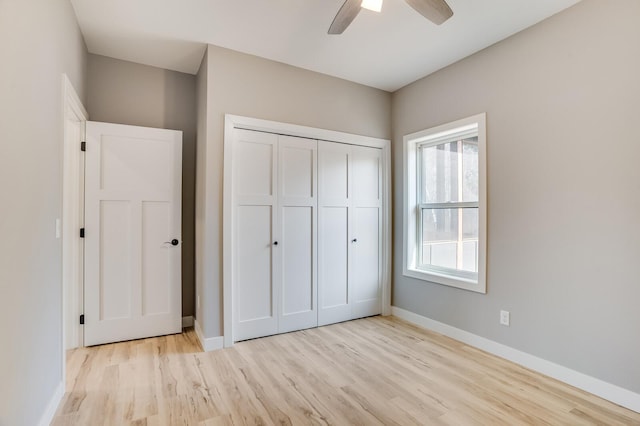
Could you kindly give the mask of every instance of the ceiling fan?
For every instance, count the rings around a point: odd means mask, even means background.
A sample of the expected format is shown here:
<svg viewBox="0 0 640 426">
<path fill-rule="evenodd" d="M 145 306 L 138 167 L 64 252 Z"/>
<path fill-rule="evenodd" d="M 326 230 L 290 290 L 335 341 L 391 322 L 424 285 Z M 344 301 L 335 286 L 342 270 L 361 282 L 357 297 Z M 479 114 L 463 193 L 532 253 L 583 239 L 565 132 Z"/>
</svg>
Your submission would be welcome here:
<svg viewBox="0 0 640 426">
<path fill-rule="evenodd" d="M 358 14 L 361 8 L 365 8 L 379 12 L 381 10 L 382 0 L 346 0 L 335 17 L 328 31 L 328 34 L 342 34 L 355 18 Z M 453 15 L 453 12 L 445 0 L 405 0 L 411 7 L 426 18 L 438 25 L 442 24 Z"/>
</svg>

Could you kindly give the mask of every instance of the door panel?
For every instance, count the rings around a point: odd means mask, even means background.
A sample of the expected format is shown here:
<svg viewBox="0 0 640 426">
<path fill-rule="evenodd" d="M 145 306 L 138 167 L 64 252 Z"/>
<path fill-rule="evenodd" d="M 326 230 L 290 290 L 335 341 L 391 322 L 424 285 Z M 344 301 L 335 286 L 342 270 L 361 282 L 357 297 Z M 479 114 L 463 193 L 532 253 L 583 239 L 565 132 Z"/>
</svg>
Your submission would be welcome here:
<svg viewBox="0 0 640 426">
<path fill-rule="evenodd" d="M 318 325 L 324 325 L 351 319 L 351 308 L 350 301 L 351 297 L 350 258 L 350 235 L 351 231 L 349 227 L 351 212 L 349 196 L 350 192 L 351 172 L 350 166 L 351 147 L 347 145 L 323 141 L 318 141 L 318 150 L 319 196 L 318 271 L 318 290 L 320 305 L 318 311 Z"/>
<path fill-rule="evenodd" d="M 237 260 L 239 267 L 237 271 L 238 309 L 238 319 L 241 323 L 258 319 L 273 317 L 272 274 L 271 242 L 272 238 L 271 231 L 272 223 L 271 206 L 239 206 L 237 210 L 237 217 L 238 229 L 237 236 L 238 256 Z"/>
<path fill-rule="evenodd" d="M 348 275 L 348 209 L 345 207 L 327 207 L 323 209 L 322 227 L 323 233 L 323 245 L 322 252 L 324 265 L 327 265 L 323 270 L 323 287 L 322 308 L 333 308 L 348 305 L 348 286 L 349 282 Z"/>
<path fill-rule="evenodd" d="M 131 309 L 132 301 L 132 270 L 131 235 L 131 203 L 127 201 L 101 201 L 100 226 L 101 230 L 98 242 L 100 246 L 99 252 L 100 264 L 97 278 L 100 289 L 100 304 L 99 317 L 100 321 L 133 317 Z M 85 314 L 92 316 L 90 312 Z"/>
<path fill-rule="evenodd" d="M 276 306 L 274 296 L 272 262 L 272 206 L 238 206 L 237 211 L 237 288 L 237 313 L 238 317 L 237 338 L 241 340 L 277 333 L 277 317 L 275 313 Z"/>
<path fill-rule="evenodd" d="M 166 244 L 162 236 L 171 234 L 170 207 L 169 202 L 143 201 L 142 206 L 142 298 L 143 315 L 156 314 L 165 314 L 171 311 L 171 292 L 170 255 L 172 248 L 171 244 Z"/>
<path fill-rule="evenodd" d="M 235 185 L 234 201 L 234 272 L 234 340 L 242 340 L 275 334 L 278 332 L 278 317 L 277 313 L 278 289 L 275 283 L 279 280 L 278 271 L 273 267 L 279 258 L 279 252 L 274 245 L 277 237 L 276 209 L 277 189 L 275 185 L 277 160 L 276 155 L 278 135 L 252 131 L 236 129 L 233 157 L 233 169 Z"/>
<path fill-rule="evenodd" d="M 146 128 L 103 123 L 87 122 L 86 131 L 85 212 L 85 345 L 92 345 L 181 332 L 181 246 L 164 243 L 173 239 L 181 240 L 181 189 L 182 135 L 179 131 Z"/>
<path fill-rule="evenodd" d="M 357 242 L 354 246 L 352 267 L 353 271 L 353 318 L 375 315 L 381 313 L 380 259 L 379 218 L 379 208 L 355 208 L 354 213 L 354 233 L 357 237 Z"/>
<path fill-rule="evenodd" d="M 279 325 L 278 329 L 280 333 L 303 329 L 317 326 L 317 290 L 316 269 L 317 209 L 317 141 L 280 135 L 278 139 L 279 170 L 278 181 L 279 213 L 279 228 L 281 235 L 280 253 L 282 257 L 278 266 L 281 272 L 279 284 L 281 289 L 279 309 Z"/>
<path fill-rule="evenodd" d="M 312 208 L 308 207 L 284 207 L 282 221 L 283 241 L 287 242 L 282 244 L 283 256 L 283 286 L 282 309 L 283 315 L 293 314 L 313 310 L 313 304 L 312 255 L 313 231 Z"/>
<path fill-rule="evenodd" d="M 355 203 L 359 206 L 364 205 L 379 205 L 381 201 L 381 150 L 375 148 L 361 147 L 353 146 L 353 175 L 354 185 L 353 190 Z"/>
<path fill-rule="evenodd" d="M 235 155 L 238 160 L 236 163 L 236 194 L 241 195 L 273 195 L 274 163 L 274 151 L 275 135 L 265 134 L 257 132 L 243 131 L 237 130 L 242 135 L 235 147 L 236 151 Z M 258 135 L 265 135 L 268 137 L 261 137 Z"/>
<path fill-rule="evenodd" d="M 350 150 L 350 146 L 331 142 L 320 141 L 318 147 L 322 147 L 319 155 L 319 169 L 320 173 L 319 184 L 320 196 L 323 200 L 323 204 L 328 205 L 334 204 L 341 205 L 345 204 L 349 196 Z"/>
<path fill-rule="evenodd" d="M 316 150 L 315 147 L 315 141 L 308 141 L 298 138 L 286 138 L 281 136 L 279 146 L 281 153 L 280 161 L 282 185 L 279 196 L 287 198 L 304 198 L 308 199 L 315 197 L 315 177 L 314 179 Z M 298 146 L 295 141 L 296 139 L 301 141 L 308 142 L 301 146 Z"/>
<path fill-rule="evenodd" d="M 353 172 L 353 179 L 354 183 L 352 204 L 353 208 L 353 238 L 358 241 L 352 245 L 353 260 L 351 264 L 352 269 L 353 289 L 352 310 L 353 318 L 358 318 L 380 314 L 382 310 L 381 265 L 382 252 L 381 247 L 382 219 L 381 212 L 382 202 L 381 149 L 354 146 L 352 150 Z"/>
<path fill-rule="evenodd" d="M 167 140 L 147 140 L 117 135 L 103 134 L 100 145 L 101 151 L 101 190 L 166 190 L 170 185 L 169 179 L 170 175 L 165 167 L 170 164 L 171 148 L 172 141 Z M 149 161 L 151 152 L 153 152 L 153 161 Z"/>
<path fill-rule="evenodd" d="M 315 302 L 313 271 L 313 212 L 311 207 L 283 207 L 282 212 L 282 242 L 283 261 L 281 311 L 283 317 L 314 311 L 314 300 Z"/>
</svg>

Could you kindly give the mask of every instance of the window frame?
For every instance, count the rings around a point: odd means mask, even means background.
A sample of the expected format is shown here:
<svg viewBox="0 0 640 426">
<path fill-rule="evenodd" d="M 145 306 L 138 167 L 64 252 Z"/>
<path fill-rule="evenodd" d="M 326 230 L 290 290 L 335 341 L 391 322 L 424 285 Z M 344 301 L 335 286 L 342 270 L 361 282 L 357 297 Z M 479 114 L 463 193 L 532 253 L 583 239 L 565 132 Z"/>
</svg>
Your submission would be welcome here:
<svg viewBox="0 0 640 426">
<path fill-rule="evenodd" d="M 404 164 L 403 189 L 404 193 L 403 260 L 403 275 L 426 281 L 486 294 L 486 128 L 486 114 L 482 113 L 403 136 Z M 454 209 L 471 203 L 466 202 L 422 204 L 420 197 L 421 173 L 419 167 L 420 147 L 437 145 L 474 132 L 477 128 L 478 146 L 478 268 L 477 277 L 472 273 L 437 267 L 428 268 L 420 268 L 418 262 L 422 252 L 419 235 L 421 231 L 421 212 L 425 205 L 448 204 Z"/>
</svg>

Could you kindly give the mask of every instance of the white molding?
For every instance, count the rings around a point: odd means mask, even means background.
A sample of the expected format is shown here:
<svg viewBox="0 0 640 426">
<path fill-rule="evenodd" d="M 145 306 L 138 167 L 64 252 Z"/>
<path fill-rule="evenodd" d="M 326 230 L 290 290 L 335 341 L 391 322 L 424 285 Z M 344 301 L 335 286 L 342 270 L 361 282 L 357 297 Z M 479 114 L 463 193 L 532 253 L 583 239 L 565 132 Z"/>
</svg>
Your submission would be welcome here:
<svg viewBox="0 0 640 426">
<path fill-rule="evenodd" d="M 193 327 L 194 325 L 194 317 L 192 316 L 186 316 L 182 317 L 182 327 L 184 328 Z"/>
<path fill-rule="evenodd" d="M 65 386 L 63 381 L 61 381 L 56 388 L 45 410 L 41 416 L 38 425 L 41 426 L 49 426 L 53 419 L 60 403 L 64 395 L 64 388 Z"/>
<path fill-rule="evenodd" d="M 62 321 L 63 339 L 62 343 L 63 353 L 68 349 L 83 346 L 82 326 L 78 322 L 79 316 L 82 312 L 82 267 L 81 256 L 83 244 L 77 233 L 83 225 L 83 197 L 81 184 L 84 180 L 83 158 L 78 139 L 84 139 L 85 126 L 88 116 L 86 111 L 66 74 L 62 74 L 63 110 L 62 179 L 63 183 L 62 192 L 63 207 L 62 218 L 62 239 L 63 253 L 62 257 L 63 301 L 63 312 Z M 79 135 L 68 133 L 68 127 L 69 122 L 78 123 Z M 68 345 L 67 338 L 71 339 L 72 343 Z"/>
<path fill-rule="evenodd" d="M 236 120 L 235 116 L 225 115 L 223 159 L 223 268 L 223 321 L 224 347 L 232 347 L 234 342 L 233 338 L 234 310 L 235 303 L 232 290 L 234 280 L 232 248 L 232 244 L 233 236 L 232 232 L 234 219 L 233 216 L 233 188 L 232 184 L 233 144 L 233 136 Z"/>
<path fill-rule="evenodd" d="M 391 144 L 387 142 L 382 149 L 383 177 L 382 189 L 383 193 L 383 200 L 382 213 L 383 217 L 382 224 L 383 227 L 382 234 L 383 247 L 382 254 L 382 315 L 385 316 L 391 315 L 391 308 L 392 258 L 392 192 L 391 183 L 392 179 L 391 158 Z"/>
<path fill-rule="evenodd" d="M 488 339 L 398 307 L 391 306 L 392 315 L 422 327 L 449 337 L 520 365 L 585 391 L 629 409 L 640 413 L 640 394 L 631 391 L 618 386 L 527 353 Z"/>
<path fill-rule="evenodd" d="M 64 73 L 62 74 L 63 84 L 63 98 L 65 102 L 65 106 L 69 106 L 77 117 L 82 117 L 86 120 L 88 119 L 89 115 L 82 103 L 67 75 Z"/>
<path fill-rule="evenodd" d="M 208 352 L 218 350 L 224 348 L 224 337 L 222 336 L 215 337 L 209 338 L 204 337 L 201 327 L 199 323 L 196 318 L 193 324 L 197 336 L 203 351 Z"/>
<path fill-rule="evenodd" d="M 83 246 L 78 234 L 83 218 L 83 194 L 81 188 L 84 177 L 84 171 L 78 138 L 72 138 L 67 129 L 67 122 L 79 123 L 79 138 L 84 139 L 85 122 L 88 118 L 88 114 L 77 94 L 67 75 L 63 73 L 61 78 L 62 90 L 62 120 L 62 162 L 61 167 L 62 177 L 62 242 L 61 277 L 62 281 L 61 292 L 61 356 L 60 365 L 61 381 L 50 405 L 55 403 L 53 408 L 49 407 L 41 419 L 41 424 L 49 424 L 62 397 L 66 386 L 66 365 L 67 333 L 73 340 L 72 347 L 83 346 L 83 327 L 78 320 L 82 310 L 81 306 L 82 302 L 83 284 L 82 278 L 83 268 L 81 256 Z M 50 418 L 46 417 L 51 409 Z"/>
<path fill-rule="evenodd" d="M 241 116 L 229 114 L 225 114 L 225 130 L 229 124 L 234 128 L 244 129 L 307 138 L 348 144 L 353 145 L 382 148 L 390 144 L 390 140 L 341 132 L 305 126 Z M 225 131 L 225 142 L 227 134 Z"/>
<path fill-rule="evenodd" d="M 233 329 L 234 320 L 233 269 L 233 234 L 234 224 L 232 196 L 233 190 L 232 176 L 234 129 L 244 129 L 347 144 L 359 146 L 373 147 L 382 149 L 383 185 L 383 205 L 382 266 L 382 315 L 391 314 L 392 229 L 391 218 L 392 211 L 391 194 L 391 144 L 390 140 L 310 127 L 234 115 L 225 114 L 224 140 L 223 193 L 223 297 L 224 347 L 230 347 L 234 344 Z"/>
</svg>

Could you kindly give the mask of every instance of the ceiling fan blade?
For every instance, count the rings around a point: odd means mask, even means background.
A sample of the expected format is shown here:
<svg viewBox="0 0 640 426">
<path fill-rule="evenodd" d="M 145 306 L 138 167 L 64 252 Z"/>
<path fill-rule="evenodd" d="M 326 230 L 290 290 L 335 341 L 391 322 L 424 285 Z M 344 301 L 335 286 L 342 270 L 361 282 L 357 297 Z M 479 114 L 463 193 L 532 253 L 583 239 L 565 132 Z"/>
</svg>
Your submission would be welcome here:
<svg viewBox="0 0 640 426">
<path fill-rule="evenodd" d="M 361 8 L 362 0 L 346 0 L 336 15 L 328 31 L 328 34 L 342 34 L 347 27 L 348 27 L 358 14 Z"/>
<path fill-rule="evenodd" d="M 419 13 L 437 25 L 441 24 L 450 18 L 453 14 L 453 12 L 445 0 L 405 0 L 407 4 L 408 4 Z"/>
</svg>

